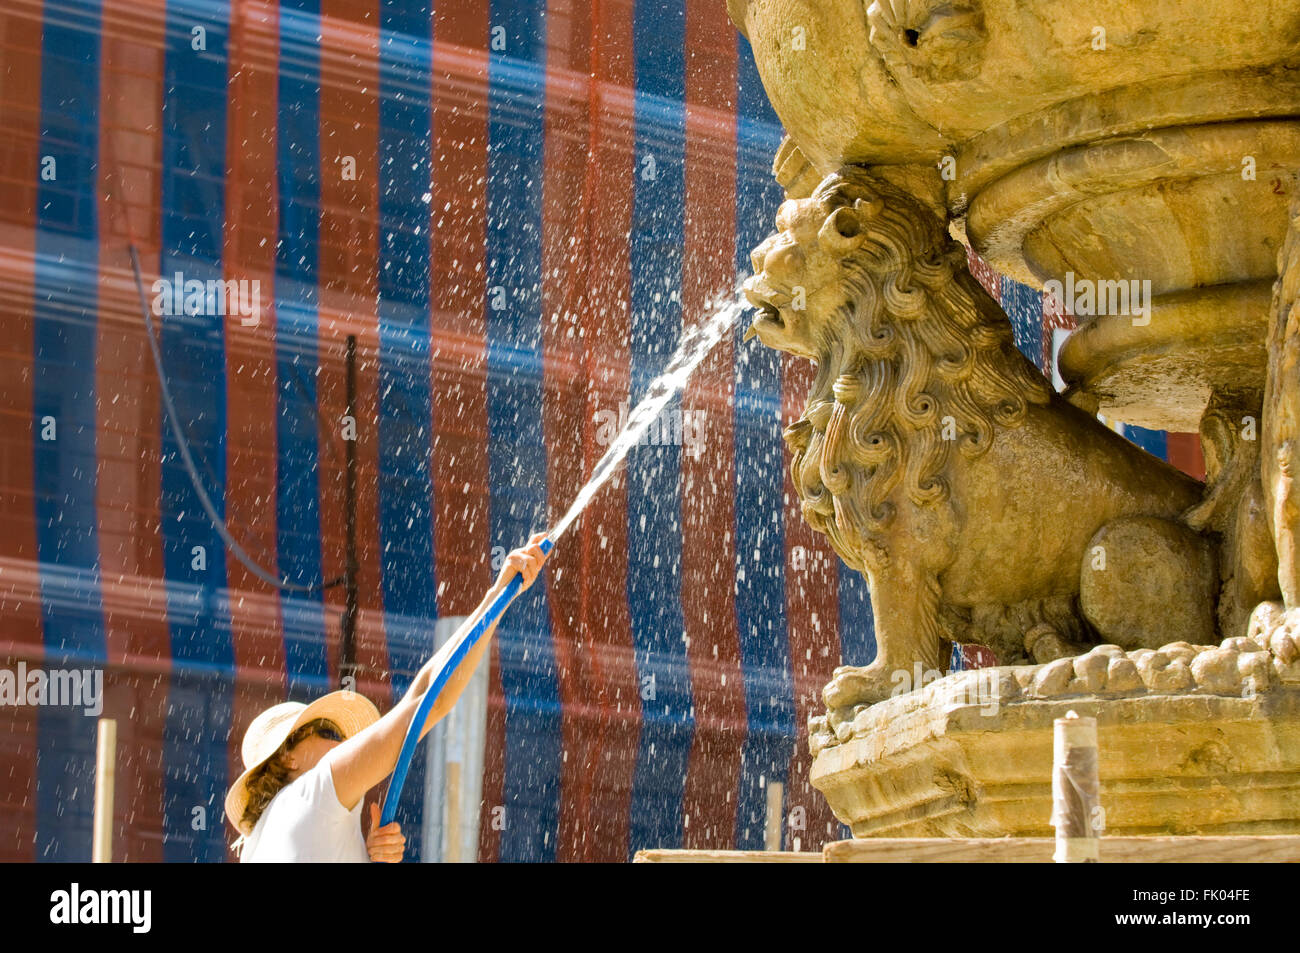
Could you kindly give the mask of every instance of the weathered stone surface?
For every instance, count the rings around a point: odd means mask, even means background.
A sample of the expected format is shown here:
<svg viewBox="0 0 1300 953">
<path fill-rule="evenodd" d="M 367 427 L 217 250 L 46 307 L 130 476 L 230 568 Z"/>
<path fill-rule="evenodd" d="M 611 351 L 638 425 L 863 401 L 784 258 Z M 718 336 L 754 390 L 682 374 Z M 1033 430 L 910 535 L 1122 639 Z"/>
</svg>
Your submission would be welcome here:
<svg viewBox="0 0 1300 953">
<path fill-rule="evenodd" d="M 1278 581 L 1285 606 L 1293 610 L 1300 609 L 1300 190 L 1297 190 L 1288 215 L 1289 226 L 1284 246 L 1277 252 L 1278 279 L 1270 312 L 1269 363 L 1264 401 L 1262 479 L 1268 522 L 1273 531 L 1279 568 Z M 1294 189 L 1297 179 L 1294 174 L 1288 180 Z"/>
<path fill-rule="evenodd" d="M 1108 96 L 1107 108 L 1079 109 L 1045 124 L 1039 138 L 1055 143 L 1077 126 L 1088 139 L 1142 129 L 1130 122 L 1126 98 L 1142 107 L 1147 125 L 1219 121 L 1237 115 L 1289 114 L 1296 97 L 1243 67 L 1275 63 L 1293 56 L 1300 14 L 1285 0 L 1266 2 L 1245 23 L 1239 6 L 1226 0 L 1197 4 L 1128 4 L 1121 1 L 1043 7 L 1009 0 L 969 3 L 838 0 L 728 0 L 729 14 L 750 40 L 764 86 L 782 123 L 825 173 L 842 162 L 882 163 L 938 159 L 945 147 L 1019 120 L 1028 127 L 1054 104 Z"/>
<path fill-rule="evenodd" d="M 1162 294 L 1152 292 L 1149 321 L 1135 323 L 1131 314 L 1095 314 L 1068 337 L 1058 356 L 1062 377 L 1071 383 L 1066 395 L 1080 405 L 1137 426 L 1181 432 L 1196 432 L 1216 392 L 1226 392 L 1262 378 L 1267 359 L 1266 318 L 1272 280 L 1264 279 Z"/>
<path fill-rule="evenodd" d="M 1117 692 L 1131 692 L 1143 686 L 1142 679 L 1136 665 L 1130 658 L 1116 658 L 1111 660 L 1107 668 L 1106 681 L 1107 690 Z"/>
<path fill-rule="evenodd" d="M 1088 653 L 1073 660 L 1073 673 L 1083 689 L 1088 692 L 1099 692 L 1105 684 L 1111 658 L 1095 649 Z"/>
<path fill-rule="evenodd" d="M 1231 637 L 1218 646 L 1195 646 L 1183 641 L 1127 653 L 1115 645 L 1101 645 L 1082 656 L 1038 666 L 1000 667 L 950 675 L 915 691 L 857 711 L 844 737 L 829 736 L 820 717 L 809 724 L 814 756 L 813 781 L 857 836 L 918 836 L 1004 834 L 1032 837 L 1046 829 L 1050 808 L 1051 720 L 1071 708 L 1100 719 L 1103 774 L 1126 799 L 1123 833 L 1192 832 L 1300 833 L 1300 665 L 1283 660 L 1300 656 L 1289 625 L 1300 631 L 1300 616 L 1263 609 L 1253 637 Z M 1213 801 L 1221 795 L 1247 812 L 1238 818 Z"/>
<path fill-rule="evenodd" d="M 1053 862 L 1056 838 L 934 838 L 870 838 L 832 842 L 822 852 L 695 850 L 643 850 L 636 853 L 633 863 L 1049 863 Z M 1101 844 L 1100 861 L 1114 863 L 1300 863 L 1300 837 L 1292 835 L 1164 836 L 1129 837 L 1109 836 Z"/>
<path fill-rule="evenodd" d="M 1221 693 L 1234 692 L 1240 682 L 1238 667 L 1238 653 L 1228 648 L 1219 648 L 1202 653 L 1192 660 L 1189 671 L 1197 685 L 1210 692 Z"/>
<path fill-rule="evenodd" d="M 1031 684 L 1030 689 L 1031 694 L 1047 697 L 1063 693 L 1069 684 L 1074 673 L 1074 667 L 1071 659 L 1059 659 L 1043 666 Z"/>
<path fill-rule="evenodd" d="M 1085 616 L 1114 643 L 1127 649 L 1144 645 L 1152 632 L 1173 631 L 1188 633 L 1191 641 L 1203 643 L 1216 641 L 1215 602 L 1219 586 L 1214 551 L 1208 542 L 1186 526 L 1173 521 L 1146 517 L 1115 520 L 1102 527 L 1089 543 L 1082 560 L 1080 603 Z"/>
<path fill-rule="evenodd" d="M 921 690 L 871 707 L 848 741 L 818 751 L 811 774 L 812 782 L 826 796 L 837 817 L 851 827 L 856 837 L 1051 836 L 1052 721 L 1071 710 L 1098 718 L 1100 774 L 1107 835 L 1166 834 L 1300 834 L 1300 686 L 1274 685 L 1258 692 L 1241 692 L 1245 680 L 1235 663 L 1248 658 L 1246 678 L 1256 676 L 1257 653 L 1239 653 L 1228 647 L 1197 654 L 1190 668 L 1180 656 L 1163 670 L 1176 667 L 1190 678 L 1205 669 L 1195 688 L 1177 692 L 1148 687 L 1116 696 L 1098 692 L 998 700 L 990 690 L 1005 669 L 954 674 Z M 969 698 L 965 705 L 952 700 L 964 691 Z"/>
</svg>

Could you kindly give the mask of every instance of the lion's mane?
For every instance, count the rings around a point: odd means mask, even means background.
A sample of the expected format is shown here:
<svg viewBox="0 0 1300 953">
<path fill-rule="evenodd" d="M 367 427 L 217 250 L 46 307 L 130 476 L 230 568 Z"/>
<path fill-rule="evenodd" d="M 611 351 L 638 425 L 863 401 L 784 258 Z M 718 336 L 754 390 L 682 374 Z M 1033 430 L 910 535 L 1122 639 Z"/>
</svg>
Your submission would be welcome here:
<svg viewBox="0 0 1300 953">
<path fill-rule="evenodd" d="M 817 372 L 803 416 L 785 432 L 794 456 L 793 471 L 806 521 L 828 536 L 842 556 L 860 569 L 859 547 L 886 529 L 894 516 L 893 494 L 899 489 L 916 506 L 946 502 L 950 489 L 944 475 L 954 449 L 973 459 L 990 448 L 996 427 L 1017 427 L 1025 421 L 1029 404 L 1046 404 L 1051 397 L 1047 381 L 1015 348 L 1011 326 L 1001 309 L 969 273 L 965 249 L 945 233 L 939 219 L 900 190 L 860 169 L 848 167 L 824 181 L 811 198 L 822 203 L 827 219 L 844 206 L 862 202 L 865 239 L 841 260 L 843 303 L 820 321 L 814 332 L 818 353 Z M 810 450 L 821 453 L 815 480 L 803 459 Z"/>
</svg>

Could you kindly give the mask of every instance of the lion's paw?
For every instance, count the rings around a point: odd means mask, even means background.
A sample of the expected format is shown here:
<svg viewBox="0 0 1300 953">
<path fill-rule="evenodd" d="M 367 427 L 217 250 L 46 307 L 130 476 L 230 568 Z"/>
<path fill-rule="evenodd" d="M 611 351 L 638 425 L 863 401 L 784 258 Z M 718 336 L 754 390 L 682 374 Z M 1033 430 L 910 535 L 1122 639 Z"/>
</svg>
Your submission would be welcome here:
<svg viewBox="0 0 1300 953">
<path fill-rule="evenodd" d="M 1256 607 L 1249 619 L 1247 637 L 1239 641 L 1252 643 L 1272 656 L 1274 669 L 1279 678 L 1288 683 L 1300 681 L 1300 607 L 1287 610 L 1281 602 L 1263 602 Z"/>
<path fill-rule="evenodd" d="M 1053 625 L 1046 623 L 1040 623 L 1025 633 L 1024 642 L 1026 653 L 1033 662 L 1039 664 L 1047 664 L 1063 658 L 1072 658 L 1086 652 L 1089 646 L 1071 641 L 1063 635 Z"/>
<path fill-rule="evenodd" d="M 836 669 L 831 680 L 823 689 L 823 699 L 829 711 L 849 709 L 855 706 L 873 704 L 886 699 L 897 693 L 897 678 L 891 678 L 891 673 L 877 663 L 862 667 L 843 666 Z"/>
</svg>

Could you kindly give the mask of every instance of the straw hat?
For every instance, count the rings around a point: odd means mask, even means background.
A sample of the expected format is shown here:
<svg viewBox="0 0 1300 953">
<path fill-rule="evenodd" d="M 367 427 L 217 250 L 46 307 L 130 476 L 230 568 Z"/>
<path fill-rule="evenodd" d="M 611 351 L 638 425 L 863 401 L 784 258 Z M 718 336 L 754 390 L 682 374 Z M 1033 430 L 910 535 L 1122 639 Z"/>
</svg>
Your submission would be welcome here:
<svg viewBox="0 0 1300 953">
<path fill-rule="evenodd" d="M 253 829 L 241 822 L 249 799 L 247 784 L 253 772 L 271 758 L 297 729 L 314 720 L 327 719 L 339 727 L 346 740 L 380 719 L 376 706 L 362 695 L 351 691 L 344 690 L 331 693 L 308 704 L 289 702 L 276 705 L 259 714 L 246 730 L 241 747 L 242 759 L 246 769 L 233 784 L 225 799 L 225 812 L 233 826 L 247 837 Z"/>
</svg>

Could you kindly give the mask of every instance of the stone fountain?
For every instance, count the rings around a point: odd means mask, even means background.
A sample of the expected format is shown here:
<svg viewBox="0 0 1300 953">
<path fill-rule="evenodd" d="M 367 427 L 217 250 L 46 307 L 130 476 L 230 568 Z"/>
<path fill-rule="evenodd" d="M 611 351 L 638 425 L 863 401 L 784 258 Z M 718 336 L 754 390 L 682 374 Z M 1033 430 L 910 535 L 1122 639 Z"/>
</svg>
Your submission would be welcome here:
<svg viewBox="0 0 1300 953">
<path fill-rule="evenodd" d="M 777 232 L 755 250 L 746 293 L 759 312 L 751 329 L 764 344 L 817 362 L 804 415 L 786 431 L 804 516 L 871 585 L 879 655 L 869 667 L 840 669 L 824 691 L 827 713 L 811 721 L 812 780 L 856 836 L 1049 836 L 1052 721 L 1070 709 L 1098 718 L 1105 829 L 1114 834 L 1300 833 L 1300 443 L 1300 2 L 1268 0 L 1248 12 L 1229 0 L 1076 3 L 1059 0 L 728 0 L 729 14 L 751 43 L 765 89 L 788 135 L 773 163 L 787 200 L 776 213 Z M 1049 293 L 1078 323 L 1059 351 L 1061 395 L 1015 350 L 1008 318 L 966 269 L 966 244 L 1002 273 Z M 1208 472 L 1203 485 L 1138 451 L 1097 420 L 1097 415 L 1139 426 L 1200 433 Z M 941 677 L 952 641 L 988 645 L 999 666 Z"/>
</svg>

